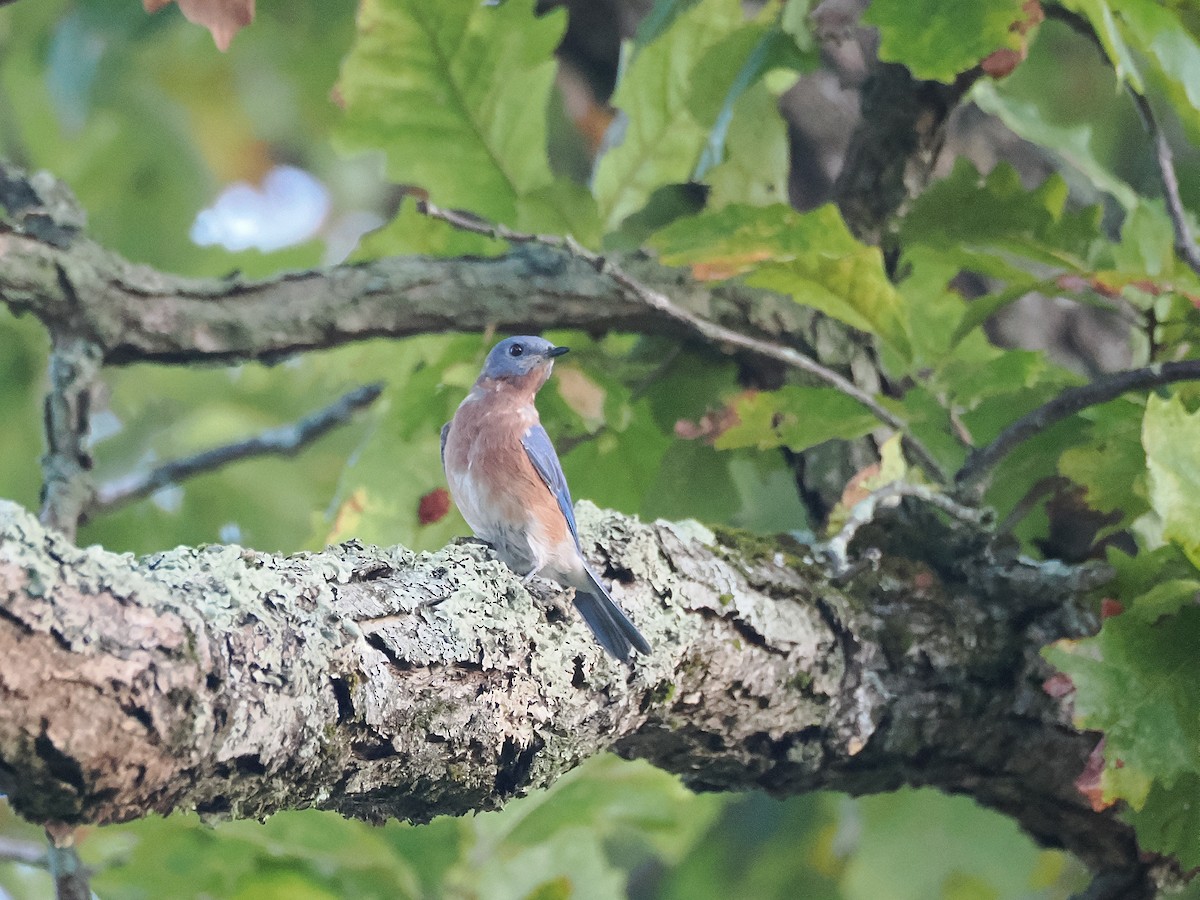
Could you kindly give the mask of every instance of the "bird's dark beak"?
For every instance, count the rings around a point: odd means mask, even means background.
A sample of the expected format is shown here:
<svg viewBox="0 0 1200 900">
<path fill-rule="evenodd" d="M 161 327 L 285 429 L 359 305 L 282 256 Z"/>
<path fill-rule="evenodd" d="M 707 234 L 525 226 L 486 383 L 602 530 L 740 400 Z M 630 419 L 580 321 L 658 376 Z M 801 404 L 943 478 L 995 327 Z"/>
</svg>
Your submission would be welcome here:
<svg viewBox="0 0 1200 900">
<path fill-rule="evenodd" d="M 546 352 L 546 356 L 551 358 L 560 356 L 569 352 L 570 348 L 563 346 L 554 346 Z"/>
</svg>

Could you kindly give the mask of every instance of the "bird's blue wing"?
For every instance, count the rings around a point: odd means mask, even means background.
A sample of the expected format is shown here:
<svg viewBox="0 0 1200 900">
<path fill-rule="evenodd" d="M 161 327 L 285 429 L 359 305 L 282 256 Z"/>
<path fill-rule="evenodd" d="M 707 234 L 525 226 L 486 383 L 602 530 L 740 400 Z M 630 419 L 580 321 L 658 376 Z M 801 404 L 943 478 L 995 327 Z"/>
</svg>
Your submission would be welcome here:
<svg viewBox="0 0 1200 900">
<path fill-rule="evenodd" d="M 445 450 L 451 423 L 447 422 L 442 428 L 440 434 L 440 450 L 443 467 L 445 467 Z"/>
<path fill-rule="evenodd" d="M 572 535 L 578 545 L 577 527 L 573 512 L 573 505 L 563 470 L 547 432 L 539 423 L 531 427 L 521 440 L 522 444 L 539 475 L 553 494 L 566 520 Z"/>
</svg>

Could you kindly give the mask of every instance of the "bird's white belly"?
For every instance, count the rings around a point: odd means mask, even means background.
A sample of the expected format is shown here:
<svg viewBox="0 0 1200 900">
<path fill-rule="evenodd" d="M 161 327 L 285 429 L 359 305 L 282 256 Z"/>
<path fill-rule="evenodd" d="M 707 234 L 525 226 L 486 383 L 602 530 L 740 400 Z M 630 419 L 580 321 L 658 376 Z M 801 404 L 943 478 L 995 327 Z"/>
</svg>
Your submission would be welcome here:
<svg viewBox="0 0 1200 900">
<path fill-rule="evenodd" d="M 514 505 L 505 498 L 496 498 L 483 479 L 470 477 L 469 473 L 463 477 L 448 476 L 451 492 L 460 511 L 475 535 L 493 546 L 502 560 L 518 574 L 525 574 L 540 565 L 540 556 L 531 545 L 529 537 L 537 526 L 530 516 L 501 515 L 497 513 L 512 513 Z"/>
</svg>

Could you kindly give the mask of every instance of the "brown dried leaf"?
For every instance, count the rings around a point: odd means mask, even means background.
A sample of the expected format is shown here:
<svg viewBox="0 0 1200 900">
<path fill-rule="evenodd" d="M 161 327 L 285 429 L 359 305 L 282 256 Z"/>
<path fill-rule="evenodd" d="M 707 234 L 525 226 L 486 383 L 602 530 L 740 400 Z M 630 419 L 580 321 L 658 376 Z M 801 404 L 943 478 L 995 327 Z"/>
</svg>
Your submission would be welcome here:
<svg viewBox="0 0 1200 900">
<path fill-rule="evenodd" d="M 437 522 L 446 516 L 450 508 L 450 497 L 446 488 L 438 487 L 423 495 L 420 499 L 418 509 L 418 520 L 421 525 L 429 525 Z"/>
<path fill-rule="evenodd" d="M 739 400 L 754 396 L 758 392 L 750 390 L 741 392 L 723 407 L 708 410 L 697 422 L 681 419 L 675 423 L 674 432 L 677 437 L 686 440 L 702 439 L 710 444 L 725 431 L 740 422 L 735 406 Z"/>
<path fill-rule="evenodd" d="M 999 48 L 982 61 L 981 66 L 984 73 L 995 80 L 1008 76 L 1022 62 L 1027 58 L 1030 33 L 1045 20 L 1045 14 L 1039 0 L 1025 0 L 1022 6 L 1023 17 L 1010 26 L 1010 31 L 1020 36 L 1019 46 L 1015 48 Z"/>
<path fill-rule="evenodd" d="M 1075 689 L 1073 682 L 1069 676 L 1061 672 L 1057 672 L 1046 679 L 1043 683 L 1043 690 L 1049 696 L 1056 699 L 1061 699 L 1070 695 Z"/>
<path fill-rule="evenodd" d="M 184 16 L 191 22 L 201 25 L 210 31 L 218 48 L 222 51 L 227 50 L 233 38 L 240 29 L 252 23 L 255 12 L 255 0 L 176 0 Z M 143 0 L 143 6 L 147 13 L 154 13 L 168 4 L 172 0 Z"/>
<path fill-rule="evenodd" d="M 843 490 L 840 500 L 840 505 L 849 510 L 870 495 L 873 489 L 872 484 L 882 472 L 880 463 L 872 463 L 863 468 L 850 478 Z"/>
</svg>

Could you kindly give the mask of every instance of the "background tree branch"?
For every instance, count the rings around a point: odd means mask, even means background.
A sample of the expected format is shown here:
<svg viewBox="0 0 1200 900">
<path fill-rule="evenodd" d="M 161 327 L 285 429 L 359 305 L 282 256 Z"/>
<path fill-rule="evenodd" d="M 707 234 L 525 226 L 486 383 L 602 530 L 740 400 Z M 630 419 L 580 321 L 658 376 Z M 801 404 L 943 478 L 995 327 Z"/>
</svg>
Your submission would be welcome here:
<svg viewBox="0 0 1200 900">
<path fill-rule="evenodd" d="M 621 292 L 609 277 L 569 253 L 542 246 L 523 247 L 494 258 L 401 257 L 286 274 L 264 280 L 194 279 L 170 275 L 130 262 L 81 235 L 53 242 L 21 220 L 0 218 L 0 300 L 16 313 L 32 313 L 48 326 L 67 323 L 103 349 L 105 364 L 157 363 L 230 363 L 256 359 L 271 361 L 303 350 L 324 349 L 374 337 L 404 337 L 435 332 L 487 330 L 536 331 L 546 327 L 693 334 L 686 324 Z M 615 256 L 621 267 L 656 291 L 667 291 L 681 308 L 748 333 L 799 344 L 828 320 L 788 300 L 739 285 L 695 282 L 682 272 L 661 267 L 639 253 Z"/>
<path fill-rule="evenodd" d="M 333 429 L 349 421 L 354 413 L 372 404 L 382 392 L 383 384 L 375 383 L 357 388 L 345 394 L 335 402 L 289 425 L 271 429 L 249 438 L 211 448 L 183 458 L 172 460 L 146 472 L 137 472 L 98 487 L 95 492 L 94 504 L 84 512 L 90 515 L 103 514 L 147 496 L 167 486 L 248 458 L 266 455 L 293 455 Z"/>
</svg>

